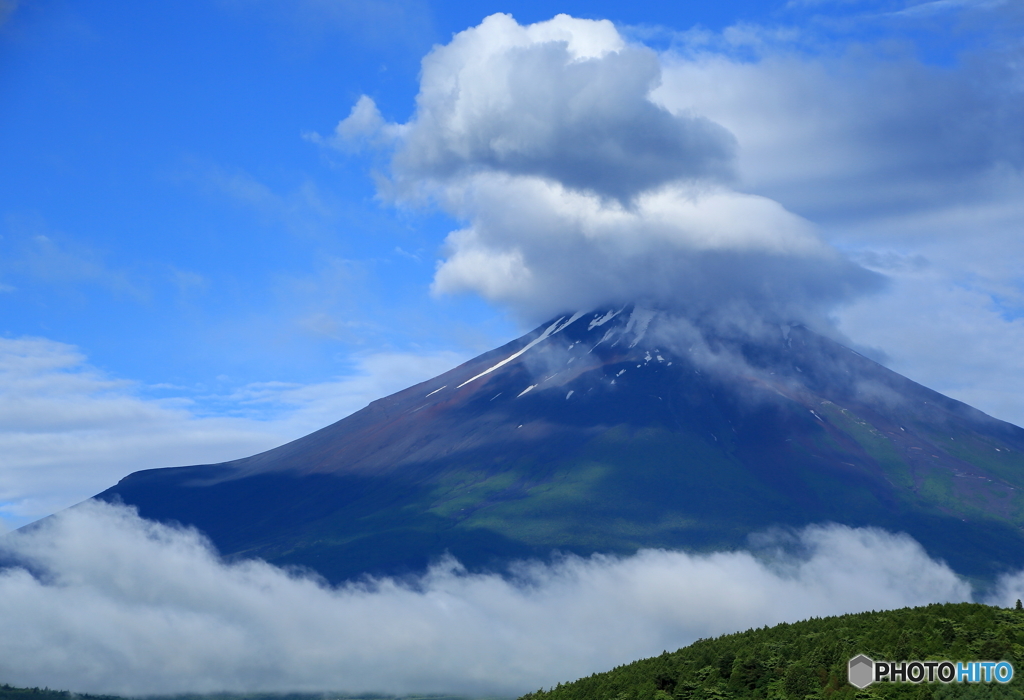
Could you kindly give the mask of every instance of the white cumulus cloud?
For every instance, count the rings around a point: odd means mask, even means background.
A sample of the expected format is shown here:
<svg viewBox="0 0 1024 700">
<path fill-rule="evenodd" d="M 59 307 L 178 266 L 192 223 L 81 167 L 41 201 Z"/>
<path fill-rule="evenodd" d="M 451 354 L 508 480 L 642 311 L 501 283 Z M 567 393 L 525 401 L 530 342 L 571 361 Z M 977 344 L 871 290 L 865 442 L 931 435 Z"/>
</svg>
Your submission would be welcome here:
<svg viewBox="0 0 1024 700">
<path fill-rule="evenodd" d="M 581 20 L 562 14 L 548 21 L 522 27 L 510 15 L 494 14 L 474 28 L 458 33 L 448 45 L 436 48 L 424 58 L 416 115 L 407 125 L 385 125 L 370 98 L 363 96 L 335 132 L 340 139 L 366 137 L 382 129 L 401 141 L 392 166 L 398 187 L 416 189 L 425 181 L 443 181 L 488 171 L 540 177 L 603 196 L 624 199 L 671 180 L 729 177 L 734 139 L 725 129 L 702 117 L 674 114 L 646 98 L 661 79 L 657 53 L 641 45 L 627 44 L 610 21 Z"/>
<path fill-rule="evenodd" d="M 365 95 L 338 126 L 333 142 L 386 144 L 392 151 L 389 194 L 405 201 L 427 195 L 467 226 L 448 235 L 432 289 L 438 293 L 474 292 L 514 310 L 523 318 L 535 322 L 560 311 L 642 300 L 699 313 L 742 303 L 768 315 L 823 324 L 826 310 L 838 301 L 878 287 L 881 277 L 858 266 L 824 243 L 813 225 L 772 199 L 732 189 L 736 161 L 735 138 L 725 127 L 693 110 L 670 109 L 652 97 L 662 87 L 662 58 L 648 47 L 625 40 L 612 23 L 561 16 L 526 27 L 498 13 L 425 56 L 415 112 L 406 124 L 387 124 Z"/>
</svg>

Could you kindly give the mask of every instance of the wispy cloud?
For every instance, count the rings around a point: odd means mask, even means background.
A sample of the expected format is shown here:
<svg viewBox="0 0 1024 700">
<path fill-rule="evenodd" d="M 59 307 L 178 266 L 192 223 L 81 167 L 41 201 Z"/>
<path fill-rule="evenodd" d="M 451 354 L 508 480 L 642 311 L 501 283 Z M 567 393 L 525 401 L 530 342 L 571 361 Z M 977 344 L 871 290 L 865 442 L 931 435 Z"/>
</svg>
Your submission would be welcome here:
<svg viewBox="0 0 1024 700">
<path fill-rule="evenodd" d="M 242 169 L 225 167 L 215 164 L 192 161 L 175 173 L 176 178 L 194 183 L 204 191 L 250 211 L 266 225 L 280 225 L 292 234 L 322 236 L 333 233 L 332 227 L 338 219 L 338 212 L 330 194 L 325 192 L 312 181 L 307 179 L 288 188 L 274 188 Z"/>
<path fill-rule="evenodd" d="M 434 23 L 430 5 L 426 0 L 380 0 L 370 3 L 353 0 L 303 0 L 283 2 L 279 0 L 224 0 L 224 4 L 250 16 L 261 16 L 273 22 L 278 31 L 285 31 L 294 51 L 307 51 L 339 36 L 362 51 L 384 52 L 425 50 L 433 40 Z"/>
<path fill-rule="evenodd" d="M 0 0 L 0 27 L 2 27 L 11 17 L 17 9 L 20 0 Z"/>
<path fill-rule="evenodd" d="M 1006 4 L 1008 0 L 931 0 L 924 2 L 920 2 L 895 12 L 887 13 L 893 16 L 916 17 L 923 17 L 969 9 L 985 10 L 997 8 Z"/>
<path fill-rule="evenodd" d="M 25 281 L 31 285 L 41 284 L 54 289 L 75 290 L 87 287 L 100 288 L 116 295 L 142 301 L 150 297 L 150 289 L 145 276 L 109 262 L 104 252 L 60 231 L 54 230 L 41 216 L 8 214 L 4 220 L 5 235 L 0 238 L 0 272 L 13 281 Z M 5 291 L 16 291 L 18 284 L 12 285 L 4 284 Z"/>
</svg>

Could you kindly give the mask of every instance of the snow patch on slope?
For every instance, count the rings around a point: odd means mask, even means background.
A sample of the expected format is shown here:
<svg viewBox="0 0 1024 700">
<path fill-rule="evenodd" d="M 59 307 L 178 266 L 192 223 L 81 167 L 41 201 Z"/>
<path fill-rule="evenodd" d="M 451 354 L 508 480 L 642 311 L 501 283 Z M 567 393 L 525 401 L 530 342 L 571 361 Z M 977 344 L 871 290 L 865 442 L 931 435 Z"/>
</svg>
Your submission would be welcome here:
<svg viewBox="0 0 1024 700">
<path fill-rule="evenodd" d="M 583 316 L 585 312 L 576 312 L 566 321 L 564 316 L 553 323 L 539 336 L 515 353 L 459 385 L 457 388 L 461 388 L 466 385 L 494 371 L 522 355 L 530 349 L 551 336 L 560 332 Z"/>
<path fill-rule="evenodd" d="M 596 327 L 602 326 L 620 313 L 622 309 L 618 311 L 609 311 L 603 316 L 599 318 L 595 314 L 595 319 L 591 321 L 588 327 L 588 331 L 592 330 Z"/>
</svg>

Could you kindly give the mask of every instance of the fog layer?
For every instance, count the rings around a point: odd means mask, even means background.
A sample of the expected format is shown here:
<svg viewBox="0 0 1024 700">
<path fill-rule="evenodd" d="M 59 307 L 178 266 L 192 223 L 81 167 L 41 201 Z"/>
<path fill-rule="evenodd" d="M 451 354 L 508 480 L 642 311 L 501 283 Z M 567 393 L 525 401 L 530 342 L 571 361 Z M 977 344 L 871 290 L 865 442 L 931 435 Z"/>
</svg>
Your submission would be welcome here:
<svg viewBox="0 0 1024 700">
<path fill-rule="evenodd" d="M 10 684 L 67 688 L 81 692 L 168 693 L 189 691 L 331 689 L 340 691 L 433 692 L 512 695 L 572 679 L 714 635 L 813 616 L 970 599 L 971 588 L 944 564 L 930 559 L 913 539 L 880 531 L 831 525 L 811 527 L 786 538 L 760 537 L 754 550 L 697 555 L 648 549 L 628 557 L 557 557 L 547 562 L 522 562 L 503 573 L 468 573 L 453 559 L 438 562 L 423 575 L 406 580 L 376 579 L 331 588 L 312 576 L 284 571 L 259 561 L 224 564 L 200 534 L 139 519 L 131 508 L 92 502 L 52 517 L 33 530 L 11 533 L 0 540 L 2 558 L 20 563 L 0 572 L 0 675 Z M 1002 596 L 1015 595 L 1018 579 L 1005 579 Z"/>
</svg>

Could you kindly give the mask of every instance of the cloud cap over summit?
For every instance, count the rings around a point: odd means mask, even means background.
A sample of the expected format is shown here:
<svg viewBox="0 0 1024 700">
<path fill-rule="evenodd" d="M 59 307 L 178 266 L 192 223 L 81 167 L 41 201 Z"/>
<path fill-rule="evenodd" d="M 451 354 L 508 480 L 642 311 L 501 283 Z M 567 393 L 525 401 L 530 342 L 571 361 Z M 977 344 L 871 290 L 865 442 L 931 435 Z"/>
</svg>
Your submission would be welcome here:
<svg viewBox="0 0 1024 700">
<path fill-rule="evenodd" d="M 525 27 L 498 13 L 425 56 L 414 116 L 404 124 L 386 123 L 371 99 L 362 96 L 330 142 L 347 148 L 367 141 L 393 150 L 386 194 L 404 202 L 429 197 L 467 226 L 448 235 L 432 288 L 438 294 L 473 292 L 512 309 L 531 322 L 569 308 L 591 308 L 640 300 L 699 313 L 709 308 L 753 308 L 761 315 L 820 324 L 835 303 L 880 286 L 881 277 L 851 262 L 821 240 L 812 224 L 770 199 L 729 188 L 736 159 L 734 136 L 720 124 L 686 110 L 671 111 L 650 98 L 663 79 L 659 55 L 645 46 L 627 42 L 609 21 L 581 20 L 564 15 Z"/>
</svg>

